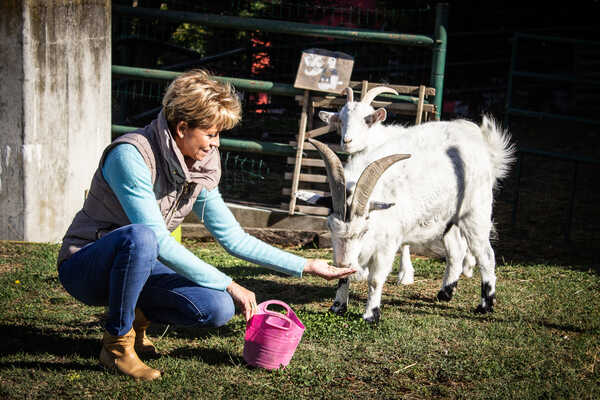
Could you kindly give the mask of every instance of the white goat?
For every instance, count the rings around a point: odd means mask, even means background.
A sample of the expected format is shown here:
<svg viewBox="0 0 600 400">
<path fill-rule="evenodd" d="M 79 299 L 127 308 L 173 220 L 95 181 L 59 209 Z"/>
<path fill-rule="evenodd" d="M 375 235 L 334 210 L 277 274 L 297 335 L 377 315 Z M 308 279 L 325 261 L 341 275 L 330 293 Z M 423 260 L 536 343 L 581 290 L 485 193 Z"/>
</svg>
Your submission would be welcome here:
<svg viewBox="0 0 600 400">
<path fill-rule="evenodd" d="M 316 146 L 325 162 L 331 191 L 333 212 L 328 218 L 328 227 L 331 233 L 335 264 L 339 267 L 353 267 L 359 270 L 352 279 L 368 279 L 369 288 L 367 305 L 363 318 L 371 323 L 379 320 L 382 287 L 392 267 L 396 252 L 403 243 L 425 247 L 442 240 L 446 256 L 446 270 L 438 299 L 449 300 L 457 283 L 467 248 L 471 251 L 481 272 L 481 302 L 475 311 L 483 313 L 492 311 L 495 300 L 495 260 L 490 241 L 493 189 L 497 181 L 506 175 L 513 158 L 514 147 L 509 143 L 509 135 L 501 131 L 492 119 L 484 117 L 481 128 L 469 121 L 433 122 L 411 127 L 376 149 L 370 150 L 370 154 L 385 154 L 389 148 L 402 149 L 413 156 L 400 164 L 395 162 L 408 158 L 405 154 L 388 155 L 366 165 L 364 161 L 369 157 L 353 157 L 344 168 L 336 154 L 324 144 L 312 139 L 308 140 Z M 344 312 L 348 306 L 349 280 L 341 280 L 331 309 L 335 312 Z"/>
<path fill-rule="evenodd" d="M 318 116 L 328 124 L 333 124 L 337 129 L 341 137 L 341 146 L 344 151 L 350 154 L 349 161 L 354 157 L 370 157 L 371 162 L 376 159 L 369 156 L 371 150 L 379 147 L 404 131 L 405 127 L 398 125 L 383 126 L 381 123 L 386 120 L 387 114 L 385 108 L 374 109 L 370 103 L 380 94 L 387 93 L 398 94 L 394 89 L 382 86 L 371 88 L 359 102 L 354 102 L 352 89 L 348 87 L 344 90 L 348 101 L 338 113 L 321 111 Z M 398 274 L 398 283 L 407 285 L 414 283 L 414 268 L 411 261 L 409 245 L 404 244 L 401 249 L 402 254 Z M 417 248 L 420 254 L 444 257 L 445 251 L 442 243 L 433 244 L 428 248 Z M 467 249 L 463 264 L 462 274 L 468 277 L 472 277 L 475 260 Z M 456 234 L 466 248 L 466 240 L 460 236 L 460 232 L 456 230 Z M 395 149 L 389 149 L 388 154 L 393 154 Z"/>
</svg>

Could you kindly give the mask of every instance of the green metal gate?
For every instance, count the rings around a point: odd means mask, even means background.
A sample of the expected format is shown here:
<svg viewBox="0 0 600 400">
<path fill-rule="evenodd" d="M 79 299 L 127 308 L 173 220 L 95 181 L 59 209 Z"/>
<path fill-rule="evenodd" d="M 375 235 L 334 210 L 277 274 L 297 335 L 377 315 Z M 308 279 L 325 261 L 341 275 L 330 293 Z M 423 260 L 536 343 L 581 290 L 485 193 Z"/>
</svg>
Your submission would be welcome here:
<svg viewBox="0 0 600 400">
<path fill-rule="evenodd" d="M 441 4 L 431 10 L 419 10 L 433 15 L 435 19 L 429 29 L 431 34 L 415 34 L 325 26 L 295 21 L 193 12 L 178 10 L 166 10 L 124 6 L 113 4 L 113 36 L 117 50 L 122 42 L 135 37 L 143 37 L 141 44 L 157 46 L 166 41 L 165 27 L 169 24 L 192 24 L 213 29 L 221 36 L 227 31 L 263 34 L 267 37 L 305 38 L 298 44 L 307 45 L 306 40 L 319 39 L 324 46 L 348 46 L 367 44 L 385 49 L 384 56 L 390 54 L 391 49 L 408 49 L 408 58 L 412 55 L 411 51 L 430 52 L 429 86 L 435 87 L 437 93 L 431 100 L 437 111 L 432 117 L 439 120 L 442 101 L 447 40 L 446 28 L 448 12 L 447 5 Z M 115 108 L 132 120 L 112 126 L 113 136 L 117 136 L 144 125 L 143 119 L 156 116 L 164 89 L 168 83 L 181 73 L 172 71 L 174 64 L 164 69 L 133 67 L 129 65 L 113 65 L 113 92 L 118 96 L 113 101 Z M 253 125 L 259 129 L 270 124 L 263 114 L 254 114 L 254 120 L 244 117 L 245 131 L 242 135 L 229 134 L 222 137 L 221 146 L 223 153 L 230 152 L 241 153 L 246 155 L 232 154 L 228 164 L 233 170 L 231 174 L 225 170 L 222 189 L 226 198 L 238 200 L 227 193 L 228 175 L 234 176 L 231 180 L 240 188 L 238 176 L 234 169 L 241 164 L 245 167 L 254 165 L 257 170 L 248 172 L 247 179 L 251 184 L 255 179 L 269 179 L 260 172 L 269 170 L 268 163 L 261 163 L 271 156 L 285 160 L 285 156 L 294 156 L 296 148 L 286 143 L 298 130 L 298 118 L 292 121 L 277 120 L 270 125 L 282 124 L 285 128 L 266 127 L 261 129 L 287 129 L 288 135 L 280 135 L 279 141 L 261 140 L 248 135 L 248 126 Z M 288 82 L 255 79 L 249 72 L 246 76 L 219 76 L 214 78 L 232 83 L 238 91 L 248 94 L 265 93 L 275 98 L 272 108 L 281 103 L 296 110 L 298 114 L 300 110 L 294 101 L 295 97 L 303 94 L 303 90 L 296 89 Z M 200 60 L 228 59 L 239 56 L 248 50 L 236 45 L 231 45 L 218 55 L 203 56 Z M 416 103 L 415 97 L 384 95 L 387 101 Z M 283 175 L 283 171 L 276 171 L 286 166 L 273 161 L 270 171 Z M 131 101 L 148 104 L 141 109 L 132 109 Z M 300 57 L 300 49 L 291 48 L 295 56 Z M 233 161 L 248 157 L 247 164 Z M 272 193 L 281 192 L 281 187 L 271 189 Z M 286 68 L 290 69 L 294 61 L 289 60 Z M 404 84 L 417 84 L 426 82 L 400 82 Z M 272 205 L 278 207 L 281 202 L 273 200 Z M 406 14 L 405 20 L 414 19 L 412 15 Z M 272 180 L 281 185 L 281 178 Z M 364 20 L 365 15 L 359 15 L 358 20 Z M 177 65 L 182 68 L 187 62 L 182 62 Z M 261 160 L 251 160 L 252 154 Z M 229 189 L 238 190 L 233 183 Z M 126 61 L 128 57 L 115 57 Z M 168 6 L 177 2 L 167 1 Z M 360 59 L 356 59 L 355 66 L 360 63 Z M 272 73 L 275 78 L 282 74 Z"/>
</svg>

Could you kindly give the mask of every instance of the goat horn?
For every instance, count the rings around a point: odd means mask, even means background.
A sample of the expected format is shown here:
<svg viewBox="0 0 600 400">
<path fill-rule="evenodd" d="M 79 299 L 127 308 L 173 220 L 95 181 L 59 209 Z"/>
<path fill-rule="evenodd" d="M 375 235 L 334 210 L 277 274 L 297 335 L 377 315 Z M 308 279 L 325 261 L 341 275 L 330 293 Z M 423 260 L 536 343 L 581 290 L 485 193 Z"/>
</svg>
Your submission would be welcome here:
<svg viewBox="0 0 600 400">
<path fill-rule="evenodd" d="M 356 184 L 353 198 L 350 209 L 349 219 L 352 219 L 356 216 L 361 216 L 365 215 L 368 209 L 369 199 L 376 185 L 378 180 L 387 169 L 398 161 L 406 159 L 410 157 L 410 154 L 396 154 L 378 159 L 367 166 L 360 176 Z"/>
<path fill-rule="evenodd" d="M 333 203 L 333 212 L 338 215 L 340 219 L 345 220 L 346 212 L 346 192 L 344 170 L 340 160 L 333 150 L 332 150 L 325 144 L 317 140 L 308 137 L 308 141 L 316 147 L 325 163 L 326 170 Z"/>
<path fill-rule="evenodd" d="M 379 95 L 385 93 L 391 93 L 397 95 L 399 95 L 397 91 L 391 88 L 383 86 L 378 86 L 369 90 L 364 96 L 361 100 L 362 103 L 369 104 Z"/>
<path fill-rule="evenodd" d="M 347 86 L 344 90 L 344 94 L 345 94 L 347 98 L 347 103 L 352 102 L 354 101 L 354 97 L 352 88 L 348 87 Z"/>
</svg>

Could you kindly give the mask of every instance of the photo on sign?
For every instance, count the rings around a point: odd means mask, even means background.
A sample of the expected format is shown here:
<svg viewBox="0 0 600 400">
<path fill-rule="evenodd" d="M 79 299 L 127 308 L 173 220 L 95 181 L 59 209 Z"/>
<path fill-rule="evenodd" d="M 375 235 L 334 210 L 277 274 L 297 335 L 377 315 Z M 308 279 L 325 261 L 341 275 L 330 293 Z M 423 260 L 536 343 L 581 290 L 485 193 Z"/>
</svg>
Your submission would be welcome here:
<svg viewBox="0 0 600 400">
<path fill-rule="evenodd" d="M 303 51 L 295 82 L 294 87 L 299 88 L 320 91 L 330 92 L 339 94 L 349 85 L 354 61 L 352 57 L 342 52 L 335 52 L 322 49 L 311 49 Z"/>
</svg>

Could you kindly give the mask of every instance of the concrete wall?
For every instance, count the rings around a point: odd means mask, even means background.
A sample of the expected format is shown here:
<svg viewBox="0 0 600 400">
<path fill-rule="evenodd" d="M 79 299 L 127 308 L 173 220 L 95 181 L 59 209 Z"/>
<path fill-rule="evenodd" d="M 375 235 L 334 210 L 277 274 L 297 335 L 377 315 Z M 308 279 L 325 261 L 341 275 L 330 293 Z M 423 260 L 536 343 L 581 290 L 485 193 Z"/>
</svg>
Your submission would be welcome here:
<svg viewBox="0 0 600 400">
<path fill-rule="evenodd" d="M 22 238 L 24 230 L 23 217 L 24 204 L 23 193 L 23 181 L 22 156 L 21 151 L 23 131 L 22 117 L 23 111 L 23 73 L 22 52 L 23 40 L 22 36 L 23 20 L 20 11 L 13 0 L 7 0 L 0 3 L 0 139 L 0 238 Z"/>
<path fill-rule="evenodd" d="M 103 148 L 110 142 L 111 16 L 110 0 L 3 0 L 0 5 L 0 78 L 0 125 L 3 131 L 0 138 L 0 239 L 59 242 L 75 214 L 81 207 L 92 176 Z"/>
</svg>

